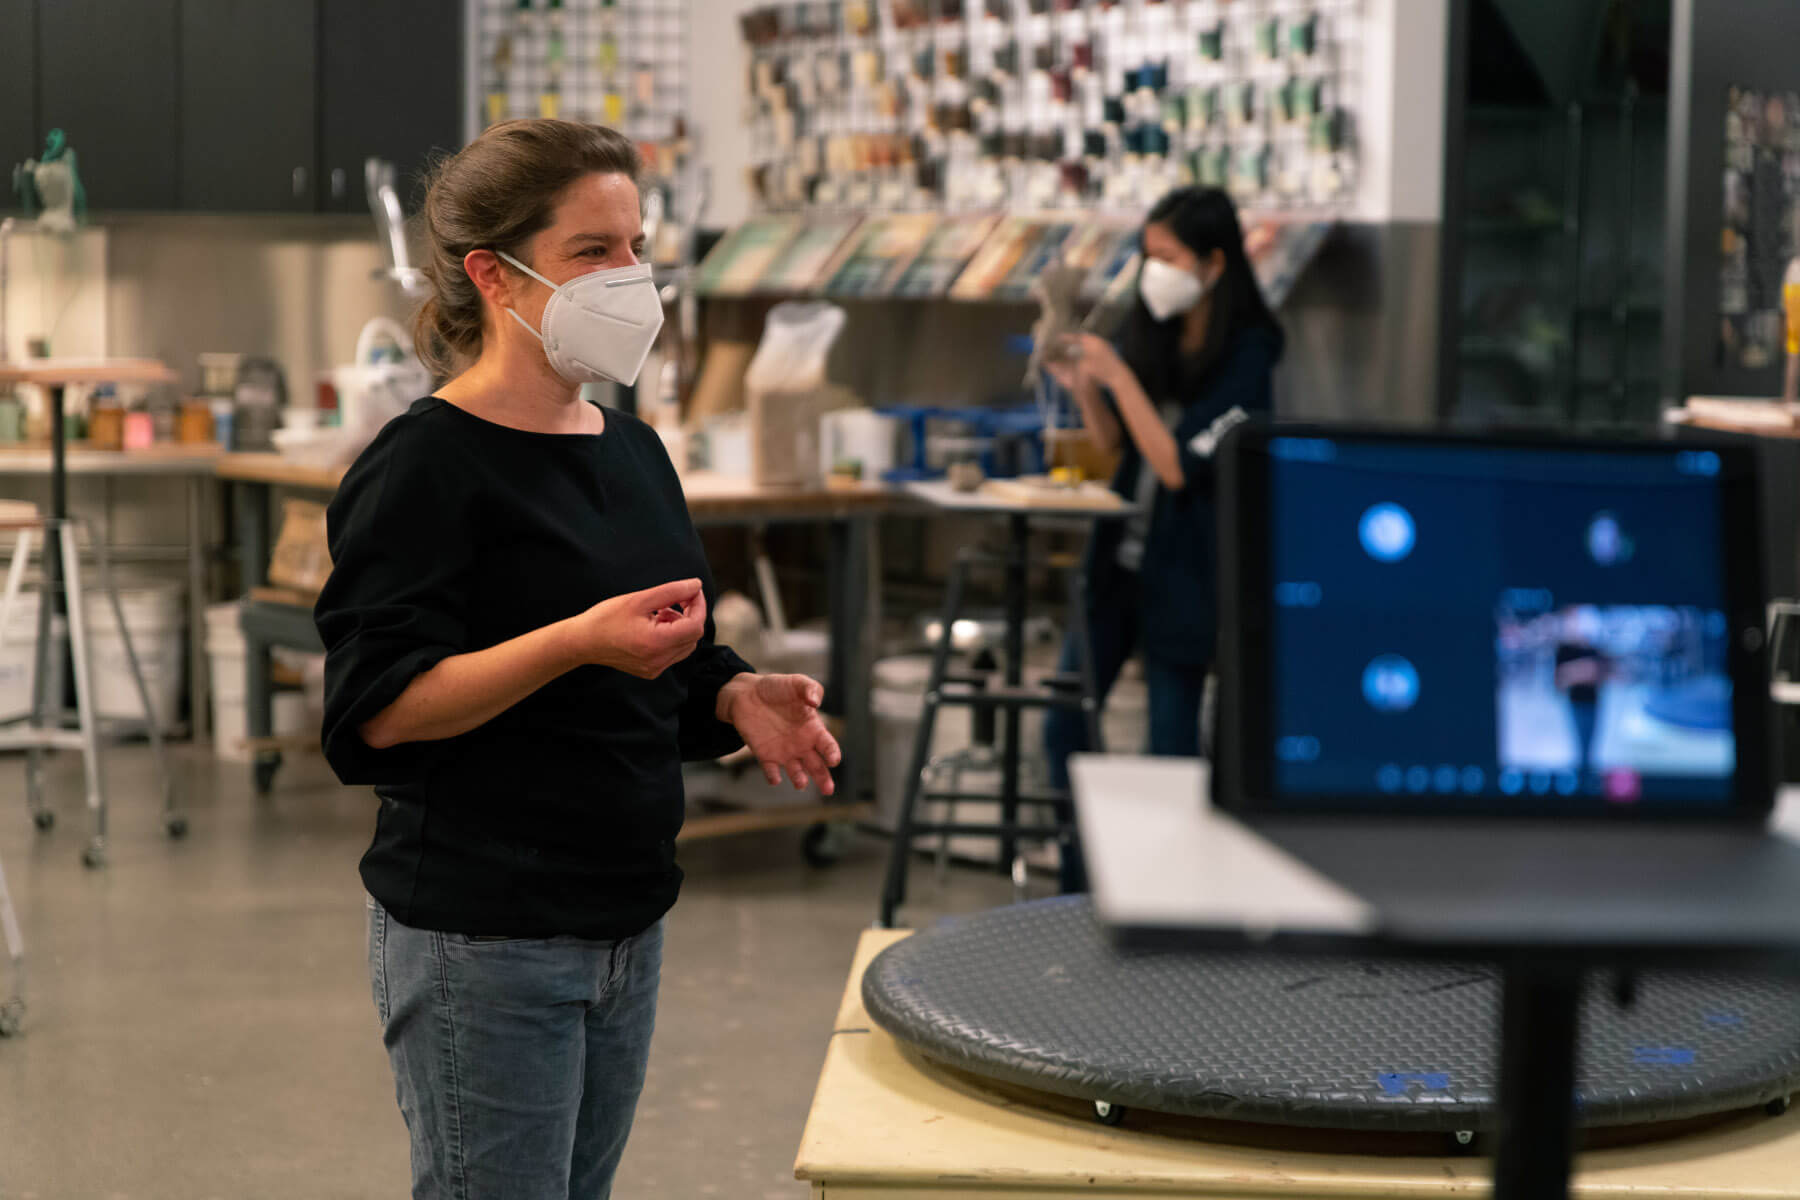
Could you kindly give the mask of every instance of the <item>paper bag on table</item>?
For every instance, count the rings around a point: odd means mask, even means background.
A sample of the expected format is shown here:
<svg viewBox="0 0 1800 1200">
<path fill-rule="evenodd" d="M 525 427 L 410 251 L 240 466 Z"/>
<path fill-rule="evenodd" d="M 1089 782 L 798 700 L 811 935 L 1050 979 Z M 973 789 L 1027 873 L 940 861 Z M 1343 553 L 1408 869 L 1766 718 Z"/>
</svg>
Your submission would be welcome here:
<svg viewBox="0 0 1800 1200">
<path fill-rule="evenodd" d="M 321 504 L 289 498 L 284 504 L 283 520 L 268 572 L 269 582 L 308 595 L 316 595 L 326 582 L 332 566 L 327 542 L 326 507 Z"/>
</svg>

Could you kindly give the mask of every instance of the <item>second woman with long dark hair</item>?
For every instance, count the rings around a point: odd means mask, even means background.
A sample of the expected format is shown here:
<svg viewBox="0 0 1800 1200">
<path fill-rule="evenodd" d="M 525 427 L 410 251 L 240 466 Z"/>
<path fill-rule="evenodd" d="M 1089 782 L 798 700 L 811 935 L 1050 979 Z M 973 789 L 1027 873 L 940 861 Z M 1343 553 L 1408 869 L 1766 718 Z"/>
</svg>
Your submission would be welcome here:
<svg viewBox="0 0 1800 1200">
<path fill-rule="evenodd" d="M 1211 455 L 1219 437 L 1234 423 L 1272 408 L 1272 374 L 1285 340 L 1250 268 L 1235 207 L 1222 190 L 1191 187 L 1170 192 L 1150 211 L 1143 230 L 1138 296 L 1117 342 L 1082 334 L 1071 358 L 1052 370 L 1076 398 L 1090 439 L 1123 454 L 1113 487 L 1136 504 L 1136 516 L 1098 527 L 1087 560 L 1087 621 L 1102 700 L 1135 650 L 1142 650 L 1149 703 L 1149 752 L 1159 755 L 1199 755 L 1201 704 L 1215 640 L 1214 525 Z M 1066 788 L 1068 754 L 1088 748 L 1081 715 L 1057 710 L 1047 720 L 1045 736 L 1053 783 Z M 1064 649 L 1064 669 L 1075 668 L 1073 642 Z"/>
</svg>

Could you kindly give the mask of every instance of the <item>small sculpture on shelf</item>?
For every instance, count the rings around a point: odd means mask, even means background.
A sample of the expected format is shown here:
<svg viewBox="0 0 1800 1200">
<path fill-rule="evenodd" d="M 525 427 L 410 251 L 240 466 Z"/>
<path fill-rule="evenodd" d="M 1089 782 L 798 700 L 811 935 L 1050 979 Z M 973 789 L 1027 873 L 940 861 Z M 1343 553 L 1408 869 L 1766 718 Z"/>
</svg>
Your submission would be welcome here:
<svg viewBox="0 0 1800 1200">
<path fill-rule="evenodd" d="M 66 236 L 73 234 L 78 224 L 85 218 L 86 200 L 78 170 L 76 153 L 68 144 L 63 130 L 55 128 L 47 136 L 42 159 L 28 159 L 14 167 L 12 173 L 13 190 L 27 216 L 36 217 L 40 229 L 45 232 Z"/>
</svg>

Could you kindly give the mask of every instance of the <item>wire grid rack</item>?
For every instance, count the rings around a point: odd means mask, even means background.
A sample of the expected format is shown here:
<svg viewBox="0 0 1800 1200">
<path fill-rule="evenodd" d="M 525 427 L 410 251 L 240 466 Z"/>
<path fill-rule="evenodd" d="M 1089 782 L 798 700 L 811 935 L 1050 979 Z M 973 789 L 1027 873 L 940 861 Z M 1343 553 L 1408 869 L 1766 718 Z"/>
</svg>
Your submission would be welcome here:
<svg viewBox="0 0 1800 1200">
<path fill-rule="evenodd" d="M 748 21 L 751 153 L 773 207 L 972 208 L 1078 206 L 1135 210 L 1181 182 L 1227 186 L 1246 207 L 1330 212 L 1348 205 L 1356 189 L 1358 125 L 1364 108 L 1365 0 L 816 0 L 763 8 Z"/>
<path fill-rule="evenodd" d="M 675 142 L 684 132 L 689 98 L 687 67 L 688 0 L 469 0 L 473 7 L 471 26 L 476 85 L 480 93 L 478 129 L 502 120 L 524 117 L 558 117 L 612 126 L 641 143 Z"/>
</svg>

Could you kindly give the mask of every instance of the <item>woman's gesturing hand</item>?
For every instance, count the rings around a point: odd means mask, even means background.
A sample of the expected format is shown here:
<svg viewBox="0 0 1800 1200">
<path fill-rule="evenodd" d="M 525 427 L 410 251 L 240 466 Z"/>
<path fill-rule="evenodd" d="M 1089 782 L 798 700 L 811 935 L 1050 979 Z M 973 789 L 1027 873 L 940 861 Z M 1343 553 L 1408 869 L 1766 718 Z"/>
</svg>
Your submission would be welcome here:
<svg viewBox="0 0 1800 1200">
<path fill-rule="evenodd" d="M 817 783 L 821 795 L 831 795 L 835 790 L 830 768 L 838 765 L 842 757 L 837 743 L 825 726 L 817 710 L 824 696 L 821 684 L 801 674 L 766 675 L 738 674 L 721 689 L 716 715 L 734 726 L 759 761 L 769 784 L 779 784 L 784 771 L 797 790 L 806 787 L 809 780 Z"/>
<path fill-rule="evenodd" d="M 705 631 L 706 602 L 699 579 L 686 579 L 611 598 L 593 607 L 576 619 L 582 659 L 588 663 L 610 667 L 640 678 L 653 679 L 691 654 Z"/>
</svg>

